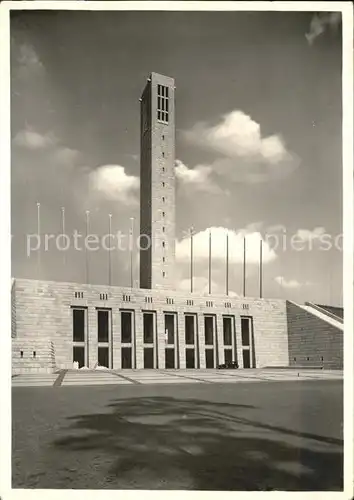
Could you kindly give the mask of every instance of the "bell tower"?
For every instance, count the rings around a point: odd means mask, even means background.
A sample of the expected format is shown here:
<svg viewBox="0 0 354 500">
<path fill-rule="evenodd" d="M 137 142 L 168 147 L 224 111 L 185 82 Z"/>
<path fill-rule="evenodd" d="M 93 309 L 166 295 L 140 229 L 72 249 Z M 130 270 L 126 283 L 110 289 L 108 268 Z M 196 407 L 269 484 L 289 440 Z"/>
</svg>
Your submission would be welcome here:
<svg viewBox="0 0 354 500">
<path fill-rule="evenodd" d="M 151 289 L 169 289 L 175 286 L 174 278 L 175 256 L 175 92 L 174 79 L 152 72 L 141 97 L 140 159 L 140 287 Z"/>
</svg>

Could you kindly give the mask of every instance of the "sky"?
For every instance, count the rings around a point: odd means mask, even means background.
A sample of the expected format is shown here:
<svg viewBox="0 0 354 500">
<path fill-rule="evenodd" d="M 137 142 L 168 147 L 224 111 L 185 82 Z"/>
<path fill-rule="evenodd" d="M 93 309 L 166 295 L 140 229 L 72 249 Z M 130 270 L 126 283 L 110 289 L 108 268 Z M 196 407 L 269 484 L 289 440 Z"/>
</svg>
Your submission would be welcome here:
<svg viewBox="0 0 354 500">
<path fill-rule="evenodd" d="M 246 295 L 258 297 L 260 240 L 263 248 L 263 297 L 342 305 L 342 190 L 341 83 L 342 59 L 340 14 L 300 12 L 148 12 L 18 11 L 11 14 L 11 132 L 12 276 L 25 278 L 85 282 L 87 266 L 83 247 L 73 248 L 72 239 L 68 251 L 58 251 L 55 240 L 63 230 L 63 207 L 65 232 L 70 238 L 74 231 L 85 234 L 87 209 L 89 213 L 89 232 L 101 236 L 118 230 L 127 236 L 133 216 L 136 235 L 139 227 L 139 98 L 150 73 L 155 72 L 174 77 L 176 86 L 176 218 L 177 288 L 188 291 L 190 286 L 188 229 L 194 227 L 195 289 L 202 292 L 208 291 L 208 236 L 212 235 L 212 293 L 223 293 L 225 289 L 226 230 L 229 234 L 230 273 L 229 284 L 231 295 L 242 295 L 243 241 L 246 237 Z M 113 285 L 130 285 L 129 251 L 125 247 L 110 253 Z M 88 255 L 89 281 L 98 284 L 108 284 L 108 252 L 101 248 Z M 38 217 L 39 202 L 41 249 L 35 252 Z M 134 282 L 138 283 L 138 252 L 134 251 Z M 45 248 L 44 235 L 52 236 Z"/>
</svg>

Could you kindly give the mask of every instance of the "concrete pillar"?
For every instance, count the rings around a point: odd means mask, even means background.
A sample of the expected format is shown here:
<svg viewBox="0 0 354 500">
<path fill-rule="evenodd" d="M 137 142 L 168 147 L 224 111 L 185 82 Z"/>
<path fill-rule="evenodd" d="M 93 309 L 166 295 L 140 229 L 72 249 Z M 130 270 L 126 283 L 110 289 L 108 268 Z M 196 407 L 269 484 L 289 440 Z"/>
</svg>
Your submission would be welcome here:
<svg viewBox="0 0 354 500">
<path fill-rule="evenodd" d="M 119 309 L 112 309 L 112 344 L 113 364 L 112 368 L 117 370 L 121 369 L 121 313 Z"/>
<path fill-rule="evenodd" d="M 95 306 L 89 306 L 88 309 L 88 368 L 94 368 L 98 360 L 98 345 L 97 322 L 97 311 Z"/>
<path fill-rule="evenodd" d="M 185 316 L 183 313 L 179 313 L 177 318 L 178 338 L 178 349 L 179 359 L 178 366 L 181 370 L 186 368 L 185 345 Z"/>
<path fill-rule="evenodd" d="M 241 318 L 238 314 L 235 317 L 236 338 L 236 344 L 237 360 L 240 368 L 243 368 L 242 344 L 241 329 Z"/>
<path fill-rule="evenodd" d="M 144 364 L 143 341 L 143 314 L 142 310 L 137 309 L 135 315 L 135 333 L 136 367 L 138 369 L 144 369 Z"/>
<path fill-rule="evenodd" d="M 204 318 L 204 314 L 198 312 L 197 317 L 197 332 L 196 343 L 198 340 L 197 352 L 199 355 L 199 363 L 196 363 L 196 367 L 203 369 L 207 368 L 206 367 L 205 352 L 205 333 Z"/>
<path fill-rule="evenodd" d="M 164 313 L 162 310 L 158 310 L 155 315 L 155 326 L 156 330 L 155 335 L 155 339 L 157 339 L 157 343 L 156 347 L 157 351 L 158 366 L 155 368 L 165 369 L 165 344 L 166 346 L 165 337 L 165 326 Z"/>
<path fill-rule="evenodd" d="M 217 354 L 216 363 L 216 367 L 218 364 L 222 364 L 225 362 L 224 355 L 224 351 L 223 330 L 223 315 L 221 314 L 217 314 L 216 317 L 216 335 L 217 343 L 216 350 Z"/>
</svg>

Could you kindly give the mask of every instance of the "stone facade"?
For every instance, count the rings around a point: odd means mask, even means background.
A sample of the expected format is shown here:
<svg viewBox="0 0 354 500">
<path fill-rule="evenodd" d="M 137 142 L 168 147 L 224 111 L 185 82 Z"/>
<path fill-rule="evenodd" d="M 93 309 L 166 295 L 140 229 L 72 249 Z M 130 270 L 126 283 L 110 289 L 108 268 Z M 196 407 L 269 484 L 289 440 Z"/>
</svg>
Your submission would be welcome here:
<svg viewBox="0 0 354 500">
<path fill-rule="evenodd" d="M 19 371 L 22 362 L 28 368 L 28 357 L 36 350 L 36 364 L 40 362 L 41 356 L 51 363 L 53 358 L 57 368 L 73 368 L 73 309 L 83 309 L 85 317 L 85 364 L 92 369 L 98 364 L 98 348 L 106 345 L 109 349 L 109 368 L 122 369 L 122 347 L 131 348 L 132 358 L 131 368 L 144 369 L 144 348 L 153 348 L 153 368 L 166 368 L 165 357 L 166 342 L 165 313 L 174 315 L 175 335 L 174 344 L 175 368 L 186 368 L 186 348 L 195 349 L 195 368 L 206 368 L 206 349 L 212 350 L 212 367 L 224 362 L 225 349 L 232 350 L 232 360 L 238 361 L 240 367 L 244 367 L 241 317 L 250 318 L 250 366 L 257 368 L 267 366 L 287 366 L 289 361 L 286 308 L 286 301 L 265 299 L 237 298 L 191 294 L 173 291 L 136 289 L 69 283 L 17 279 L 14 299 L 16 303 L 16 339 L 13 343 L 13 362 Z M 109 310 L 109 338 L 107 344 L 98 344 L 98 310 Z M 132 343 L 122 345 L 121 311 L 132 311 Z M 147 311 L 153 313 L 154 325 L 153 344 L 144 343 L 144 315 Z M 193 316 L 195 324 L 195 345 L 186 345 L 185 314 Z M 205 346 L 205 316 L 213 316 L 213 345 Z M 231 317 L 232 331 L 232 345 L 224 346 L 223 317 Z M 23 350 L 23 359 L 19 356 Z"/>
<path fill-rule="evenodd" d="M 334 368 L 342 367 L 343 352 L 343 334 L 324 321 L 283 300 L 234 298 L 223 295 L 201 295 L 175 291 L 175 88 L 174 79 L 152 72 L 141 98 L 141 113 L 140 244 L 143 249 L 149 241 L 144 240 L 145 234 L 153 244 L 140 251 L 140 289 L 132 288 L 16 279 L 12 284 L 12 338 L 13 372 L 18 373 L 33 371 L 51 371 L 56 368 L 71 369 L 75 360 L 91 369 L 99 363 L 112 369 L 131 368 L 212 368 L 227 361 L 237 361 L 240 367 L 257 368 L 296 365 L 310 363 Z"/>
<path fill-rule="evenodd" d="M 329 369 L 343 369 L 343 331 L 321 319 L 291 302 L 287 302 L 286 306 L 288 322 L 288 330 L 289 362 L 290 366 L 306 366 L 323 367 Z"/>
<path fill-rule="evenodd" d="M 156 73 L 152 73 L 141 97 L 141 131 L 140 148 L 141 152 L 140 171 L 140 224 L 141 246 L 145 248 L 145 235 L 151 240 L 152 246 L 147 249 L 143 248 L 140 252 L 140 287 L 151 289 L 165 289 L 174 288 L 175 242 L 175 96 L 174 79 Z M 160 108 L 168 108 L 162 117 Z"/>
</svg>

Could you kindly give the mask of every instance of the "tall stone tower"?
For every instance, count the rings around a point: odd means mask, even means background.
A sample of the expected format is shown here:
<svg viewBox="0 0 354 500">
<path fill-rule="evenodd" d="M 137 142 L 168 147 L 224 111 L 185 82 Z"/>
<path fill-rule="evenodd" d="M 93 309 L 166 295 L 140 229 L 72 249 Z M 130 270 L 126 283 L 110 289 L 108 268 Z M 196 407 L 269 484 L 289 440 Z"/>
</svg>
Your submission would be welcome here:
<svg viewBox="0 0 354 500">
<path fill-rule="evenodd" d="M 174 288 L 175 247 L 175 124 L 174 79 L 156 73 L 152 73 L 143 92 L 141 99 L 140 164 L 140 239 L 141 248 L 140 253 L 140 287 L 150 289 L 165 289 Z M 149 240 L 152 244 L 145 249 Z"/>
</svg>

